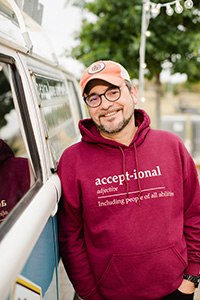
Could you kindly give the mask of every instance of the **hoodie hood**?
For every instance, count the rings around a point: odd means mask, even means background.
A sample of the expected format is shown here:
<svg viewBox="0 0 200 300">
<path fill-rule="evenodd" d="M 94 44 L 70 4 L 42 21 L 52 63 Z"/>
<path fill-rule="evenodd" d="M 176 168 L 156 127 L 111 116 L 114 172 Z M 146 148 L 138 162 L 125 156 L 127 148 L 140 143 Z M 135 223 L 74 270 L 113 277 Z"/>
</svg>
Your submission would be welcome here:
<svg viewBox="0 0 200 300">
<path fill-rule="evenodd" d="M 14 154 L 10 147 L 9 147 L 7 143 L 5 143 L 1 138 L 0 140 L 0 164 L 1 164 L 6 160 L 11 157 L 14 157 Z"/>
<path fill-rule="evenodd" d="M 121 148 L 127 148 L 127 147 L 127 146 L 111 140 L 103 138 L 99 133 L 95 125 L 91 119 L 84 119 L 79 122 L 79 127 L 82 137 L 82 141 L 86 141 L 85 142 L 98 144 L 102 146 L 106 147 L 106 145 L 110 147 L 115 147 L 119 148 L 119 144 Z M 150 119 L 148 115 L 145 111 L 139 109 L 135 109 L 134 116 L 135 114 L 135 125 L 138 126 L 138 129 L 131 144 L 128 146 L 129 147 L 135 143 L 136 147 L 137 147 L 143 143 L 147 134 L 150 129 Z"/>
</svg>

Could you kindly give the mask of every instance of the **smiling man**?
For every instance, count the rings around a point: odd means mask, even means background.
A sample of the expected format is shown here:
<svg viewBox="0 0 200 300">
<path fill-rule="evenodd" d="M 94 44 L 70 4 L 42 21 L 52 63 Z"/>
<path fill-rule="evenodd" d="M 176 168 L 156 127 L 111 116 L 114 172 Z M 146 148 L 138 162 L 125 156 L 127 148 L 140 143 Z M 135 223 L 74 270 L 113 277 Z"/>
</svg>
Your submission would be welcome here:
<svg viewBox="0 0 200 300">
<path fill-rule="evenodd" d="M 126 300 L 193 299 L 195 289 L 199 282 L 200 246 L 200 189 L 195 164 L 179 137 L 169 132 L 151 129 L 149 117 L 145 111 L 135 108 L 137 101 L 136 89 L 132 85 L 128 72 L 119 64 L 112 61 L 98 61 L 86 69 L 81 79 L 82 94 L 91 118 L 80 121 L 79 126 L 82 137 L 82 141 L 65 150 L 60 161 L 58 171 L 62 183 L 63 193 L 60 203 L 58 215 L 60 252 L 65 268 L 74 287 L 81 298 L 91 300 Z"/>
<path fill-rule="evenodd" d="M 83 89 L 84 100 L 88 106 L 89 112 L 92 119 L 102 136 L 106 138 L 120 141 L 124 141 L 126 136 L 126 144 L 131 142 L 132 139 L 135 132 L 134 109 L 134 105 L 137 103 L 136 90 L 131 84 L 129 75 L 125 69 L 121 65 L 108 61 L 106 63 L 106 69 L 103 61 L 92 65 L 83 75 L 81 80 L 81 84 L 84 88 Z M 113 71 L 118 72 L 119 77 L 114 75 Z M 89 80 L 87 74 L 91 75 L 93 79 Z M 127 140 L 127 133 L 129 138 Z"/>
<path fill-rule="evenodd" d="M 85 101 L 87 103 L 90 115 L 93 121 L 98 129 L 100 133 L 103 137 L 119 141 L 120 142 L 124 140 L 123 138 L 129 136 L 130 140 L 127 140 L 128 145 L 131 141 L 133 137 L 135 131 L 134 110 L 134 104 L 136 104 L 137 100 L 134 96 L 134 90 L 129 91 L 129 90 L 125 82 L 120 86 L 118 87 L 111 84 L 102 80 L 93 80 L 87 84 L 87 87 L 84 93 Z M 100 94 L 103 90 L 104 92 Z"/>
</svg>

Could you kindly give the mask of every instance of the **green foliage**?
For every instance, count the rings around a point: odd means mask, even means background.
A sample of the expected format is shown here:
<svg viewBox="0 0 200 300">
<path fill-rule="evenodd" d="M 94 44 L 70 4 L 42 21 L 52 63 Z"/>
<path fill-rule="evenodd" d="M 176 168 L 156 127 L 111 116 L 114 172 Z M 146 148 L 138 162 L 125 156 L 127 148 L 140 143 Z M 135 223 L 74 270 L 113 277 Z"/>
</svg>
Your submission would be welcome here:
<svg viewBox="0 0 200 300">
<path fill-rule="evenodd" d="M 96 16 L 96 22 L 94 23 L 89 22 L 85 19 L 83 20 L 81 32 L 77 34 L 77 38 L 81 43 L 73 49 L 70 55 L 87 65 L 88 65 L 97 60 L 103 59 L 107 60 L 111 59 L 123 64 L 129 71 L 132 77 L 138 77 L 139 59 L 140 29 L 141 24 L 141 1 L 136 1 L 128 0 L 124 1 L 120 0 L 111 0 L 107 1 L 103 0 L 96 0 L 93 2 L 87 3 L 86 1 L 78 1 L 80 6 L 80 2 L 83 9 L 88 11 Z"/>
<path fill-rule="evenodd" d="M 147 41 L 146 54 L 146 60 L 149 70 L 149 76 L 150 78 L 154 76 L 155 72 L 161 71 L 161 66 L 163 62 L 167 60 L 171 63 L 173 73 L 179 72 L 182 73 L 187 73 L 189 81 L 200 81 L 200 53 L 198 52 L 200 48 L 200 5 L 199 1 L 194 1 L 194 8 L 189 10 L 184 8 L 182 14 L 175 14 L 172 16 L 168 16 L 165 12 L 165 8 L 162 8 L 160 14 L 156 18 L 151 20 L 149 26 L 149 30 L 153 33 Z M 183 0 L 181 4 L 183 5 Z"/>
<path fill-rule="evenodd" d="M 81 31 L 76 34 L 76 38 L 80 43 L 67 54 L 82 62 L 87 66 L 96 60 L 105 59 L 110 59 L 121 63 L 128 71 L 132 77 L 139 77 L 139 52 L 141 32 L 142 8 L 142 0 L 96 0 L 92 1 L 82 0 L 72 0 L 73 4 L 96 16 L 96 21 L 91 22 L 83 18 Z M 172 16 L 167 15 L 163 6 L 159 15 L 155 18 L 151 18 L 148 29 L 151 31 L 151 36 L 146 39 L 146 50 L 145 59 L 147 66 L 149 72 L 145 75 L 150 79 L 159 75 L 162 69 L 162 65 L 166 60 L 170 62 L 172 67 L 172 72 L 186 73 L 190 81 L 200 81 L 200 3 L 196 0 L 192 9 L 184 9 L 180 15 L 176 13 Z M 158 1 L 154 0 L 153 3 L 167 3 L 164 0 Z M 179 2 L 184 6 L 184 1 Z"/>
</svg>

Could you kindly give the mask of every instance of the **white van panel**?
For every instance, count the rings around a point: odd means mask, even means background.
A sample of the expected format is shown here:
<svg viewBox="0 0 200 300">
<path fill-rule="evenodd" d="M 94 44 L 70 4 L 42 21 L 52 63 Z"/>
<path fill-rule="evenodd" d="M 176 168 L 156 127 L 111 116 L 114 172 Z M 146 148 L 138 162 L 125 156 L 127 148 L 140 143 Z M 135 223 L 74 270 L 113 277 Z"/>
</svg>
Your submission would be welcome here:
<svg viewBox="0 0 200 300">
<path fill-rule="evenodd" d="M 46 223 L 54 210 L 56 205 L 59 200 L 61 193 L 61 188 L 60 181 L 57 175 L 53 175 L 48 181 L 41 189 L 27 208 L 18 220 L 16 221 L 15 226 L 13 226 L 4 238 L 1 243 L 0 249 L 1 265 L 1 270 L 3 270 L 3 276 L 1 276 L 0 285 L 0 294 L 2 300 L 6 298 L 13 282 L 16 278 L 16 274 L 20 272 L 29 256 Z M 19 235 L 20 232 L 24 234 Z M 9 265 L 8 262 L 8 257 L 9 259 Z"/>
<path fill-rule="evenodd" d="M 20 273 L 30 279 L 33 278 L 37 284 L 43 286 L 43 300 L 59 299 L 58 262 L 59 258 L 58 251 L 58 242 L 56 216 L 58 202 L 61 196 L 61 186 L 59 178 L 55 172 L 63 147 L 53 147 L 59 139 L 61 146 L 66 147 L 80 139 L 78 124 L 79 119 L 86 117 L 86 112 L 84 102 L 80 100 L 81 96 L 80 88 L 74 75 L 60 66 L 52 52 L 52 48 L 41 27 L 26 14 L 21 12 L 33 45 L 33 51 L 27 47 L 25 40 L 22 36 L 20 28 L 16 24 L 16 15 L 6 0 L 0 0 L 0 67 L 7 70 L 5 76 L 9 76 L 9 82 L 12 92 L 12 101 L 14 105 L 15 114 L 18 118 L 19 130 L 23 138 L 26 150 L 26 156 L 32 166 L 35 180 L 33 184 L 3 221 L 0 226 L 0 248 L 1 268 L 0 293 L 1 300 L 8 300 L 13 284 Z M 61 87 L 66 87 L 66 99 L 61 97 L 53 98 L 42 103 L 37 87 L 36 74 L 44 78 L 41 84 L 45 83 L 45 78 L 62 82 Z M 54 119 L 55 115 L 61 111 L 63 102 L 70 109 L 69 117 L 63 112 L 63 118 Z M 52 121 L 56 120 L 55 125 L 49 126 L 50 113 L 52 113 Z M 48 51 L 42 52 L 47 47 L 43 44 L 48 44 Z M 39 256 L 34 257 L 35 253 Z M 36 275 L 40 272 L 40 276 Z"/>
</svg>

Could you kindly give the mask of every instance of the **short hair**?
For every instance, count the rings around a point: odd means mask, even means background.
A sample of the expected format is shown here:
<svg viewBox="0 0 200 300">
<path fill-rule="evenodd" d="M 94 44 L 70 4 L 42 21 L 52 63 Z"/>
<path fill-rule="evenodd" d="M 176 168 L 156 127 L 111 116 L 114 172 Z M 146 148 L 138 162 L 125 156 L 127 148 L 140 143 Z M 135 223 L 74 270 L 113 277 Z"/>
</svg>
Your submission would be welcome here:
<svg viewBox="0 0 200 300">
<path fill-rule="evenodd" d="M 133 86 L 133 85 L 130 81 L 126 80 L 125 79 L 125 83 L 130 93 L 131 93 Z"/>
</svg>

